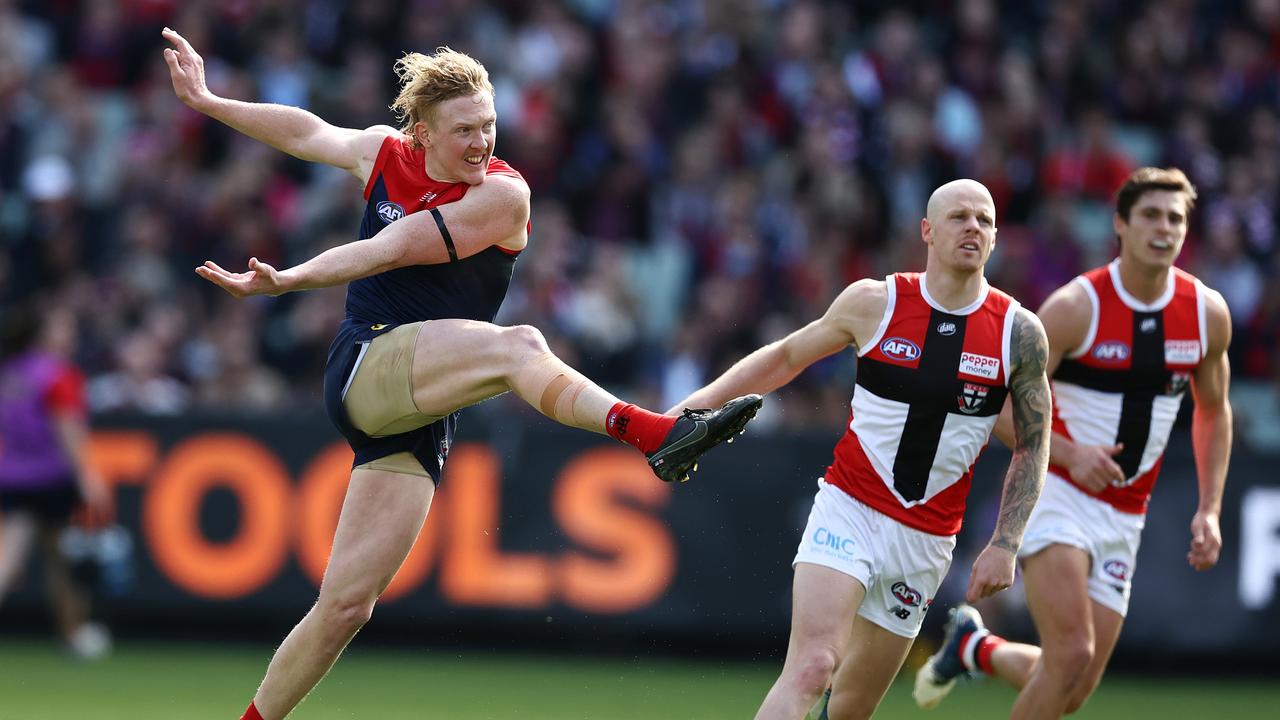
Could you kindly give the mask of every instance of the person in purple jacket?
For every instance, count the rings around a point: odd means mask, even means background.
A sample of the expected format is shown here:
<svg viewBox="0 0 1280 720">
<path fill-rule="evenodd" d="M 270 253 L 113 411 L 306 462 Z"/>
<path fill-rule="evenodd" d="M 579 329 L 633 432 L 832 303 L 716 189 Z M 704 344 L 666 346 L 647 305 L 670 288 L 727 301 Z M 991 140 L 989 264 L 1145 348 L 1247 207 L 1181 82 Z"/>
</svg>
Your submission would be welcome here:
<svg viewBox="0 0 1280 720">
<path fill-rule="evenodd" d="M 37 540 L 43 551 L 49 604 L 59 633 L 73 656 L 92 660 L 108 653 L 111 639 L 103 626 L 90 622 L 88 593 L 76 583 L 69 564 L 59 549 L 59 538 L 82 505 L 91 524 L 103 522 L 112 514 L 112 502 L 106 486 L 85 462 L 88 428 L 82 374 L 67 358 L 75 341 L 74 317 L 62 310 L 38 315 L 30 306 L 0 310 L 0 602 L 14 584 Z"/>
</svg>

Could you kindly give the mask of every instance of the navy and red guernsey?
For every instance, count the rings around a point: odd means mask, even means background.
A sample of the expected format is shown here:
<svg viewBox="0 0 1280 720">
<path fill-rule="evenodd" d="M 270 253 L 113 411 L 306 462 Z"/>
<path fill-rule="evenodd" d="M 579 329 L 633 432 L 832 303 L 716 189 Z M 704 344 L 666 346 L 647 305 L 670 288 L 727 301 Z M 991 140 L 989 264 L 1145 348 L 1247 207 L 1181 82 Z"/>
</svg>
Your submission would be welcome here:
<svg viewBox="0 0 1280 720">
<path fill-rule="evenodd" d="M 347 288 L 346 317 L 361 323 L 384 323 L 393 325 L 447 318 L 468 319 L 492 322 L 508 289 L 518 251 L 511 251 L 494 245 L 475 255 L 445 264 L 412 266 L 393 270 L 351 282 Z M 364 191 L 367 204 L 360 231 L 360 240 L 372 237 L 389 224 L 407 215 L 461 200 L 471 187 L 465 183 L 446 183 L 433 180 L 426 174 L 424 149 L 414 149 L 405 136 L 390 136 L 384 140 Z M 505 175 L 522 179 L 519 173 L 497 157 L 491 157 L 487 175 Z"/>
<path fill-rule="evenodd" d="M 344 407 L 344 397 L 360 357 L 374 339 L 401 325 L 432 320 L 463 319 L 492 322 L 507 292 L 518 252 L 506 250 L 495 245 L 471 256 L 446 263 L 399 268 L 351 282 L 347 291 L 346 316 L 330 348 L 325 371 L 324 397 L 327 414 L 353 448 L 355 467 L 400 452 L 411 452 L 437 484 L 457 426 L 457 412 L 421 428 L 394 435 L 369 437 L 353 426 Z M 412 214 L 461 200 L 471 187 L 464 183 L 441 183 L 427 176 L 425 150 L 413 148 L 405 135 L 388 137 L 383 141 L 364 192 L 367 203 L 359 238 L 368 239 L 391 223 Z M 507 164 L 496 157 L 490 159 L 487 174 L 523 178 Z M 439 237 L 423 237 L 420 242 L 443 242 Z"/>
<path fill-rule="evenodd" d="M 1090 299 L 1092 314 L 1085 341 L 1066 355 L 1052 377 L 1054 432 L 1086 445 L 1124 444 L 1123 450 L 1114 457 L 1127 479 L 1096 494 L 1076 485 L 1081 490 L 1125 513 L 1144 514 L 1158 474 L 1164 451 L 1190 379 L 1207 352 L 1205 289 L 1197 278 L 1175 267 L 1170 270 L 1165 291 L 1154 303 L 1144 304 L 1123 289 L 1117 260 L 1075 278 Z M 1067 469 L 1052 465 L 1049 472 L 1075 485 Z"/>
<path fill-rule="evenodd" d="M 960 530 L 974 465 L 986 445 L 1009 390 L 1011 326 L 1019 306 L 1015 299 L 984 282 L 977 300 L 963 308 L 948 311 L 930 297 L 922 273 L 900 273 L 886 277 L 887 305 L 875 335 L 859 350 L 855 390 L 851 403 L 851 420 L 835 449 L 833 464 L 827 469 L 826 481 L 859 501 L 913 529 L 940 536 L 955 535 Z"/>
</svg>

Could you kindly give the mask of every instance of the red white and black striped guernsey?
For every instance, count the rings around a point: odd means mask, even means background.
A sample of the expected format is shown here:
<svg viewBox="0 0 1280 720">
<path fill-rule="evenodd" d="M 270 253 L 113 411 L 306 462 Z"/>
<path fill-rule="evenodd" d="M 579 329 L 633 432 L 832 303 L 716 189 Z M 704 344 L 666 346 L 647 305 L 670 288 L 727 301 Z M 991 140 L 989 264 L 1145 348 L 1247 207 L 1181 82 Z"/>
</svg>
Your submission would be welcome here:
<svg viewBox="0 0 1280 720">
<path fill-rule="evenodd" d="M 1205 289 L 1195 276 L 1172 267 L 1164 293 L 1152 304 L 1143 304 L 1122 288 L 1118 260 L 1080 275 L 1075 280 L 1087 293 L 1093 310 L 1088 331 L 1082 344 L 1067 354 L 1051 379 L 1054 395 L 1054 431 L 1085 445 L 1125 445 L 1115 459 L 1127 481 L 1092 495 L 1125 513 L 1144 514 L 1174 422 L 1192 374 L 1207 352 Z M 1051 465 L 1050 472 L 1070 482 L 1070 472 L 1064 468 Z"/>
<path fill-rule="evenodd" d="M 923 273 L 900 273 L 886 277 L 887 307 L 874 336 L 860 348 L 850 423 L 835 449 L 833 464 L 827 469 L 826 481 L 867 505 L 909 527 L 936 535 L 955 535 L 960 529 L 973 466 L 984 448 L 1007 395 L 1011 332 L 1018 301 L 984 282 L 978 298 L 967 307 L 948 312 L 929 296 Z"/>
</svg>

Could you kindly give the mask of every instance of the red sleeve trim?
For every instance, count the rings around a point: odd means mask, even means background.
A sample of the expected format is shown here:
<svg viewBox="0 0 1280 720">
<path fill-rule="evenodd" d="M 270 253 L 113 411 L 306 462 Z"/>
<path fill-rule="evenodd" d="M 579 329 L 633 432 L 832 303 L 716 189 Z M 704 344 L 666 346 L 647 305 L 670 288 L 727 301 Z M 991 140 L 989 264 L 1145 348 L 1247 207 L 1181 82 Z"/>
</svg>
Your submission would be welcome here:
<svg viewBox="0 0 1280 720">
<path fill-rule="evenodd" d="M 385 137 L 381 145 L 373 167 L 368 178 L 363 192 L 363 196 L 366 202 L 369 198 L 376 180 L 382 173 L 387 161 L 395 146 L 391 143 L 401 143 L 404 141 L 398 136 L 390 135 Z"/>
<path fill-rule="evenodd" d="M 77 370 L 68 366 L 62 369 L 46 393 L 45 399 L 50 411 L 57 413 L 75 413 L 81 415 L 85 414 L 86 408 L 83 375 Z"/>
</svg>

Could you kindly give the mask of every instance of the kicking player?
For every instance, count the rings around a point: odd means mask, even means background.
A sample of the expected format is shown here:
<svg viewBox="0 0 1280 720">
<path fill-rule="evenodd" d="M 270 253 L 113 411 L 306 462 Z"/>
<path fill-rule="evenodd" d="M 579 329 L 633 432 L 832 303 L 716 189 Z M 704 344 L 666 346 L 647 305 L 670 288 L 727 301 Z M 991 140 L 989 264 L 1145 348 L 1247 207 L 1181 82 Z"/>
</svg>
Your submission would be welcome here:
<svg viewBox="0 0 1280 720">
<path fill-rule="evenodd" d="M 1228 399 L 1230 320 L 1223 296 L 1173 265 L 1183 245 L 1196 191 L 1181 170 L 1147 167 L 1134 172 L 1117 192 L 1114 226 L 1121 248 L 1117 260 L 1083 274 L 1051 295 L 1038 313 L 1049 336 L 1049 368 L 1055 401 L 1050 470 L 1042 497 L 1031 517 L 1020 555 L 1028 603 L 1043 646 L 1009 643 L 985 630 L 977 611 L 965 605 L 953 610 L 942 649 L 918 672 L 914 697 L 923 708 L 937 706 L 961 674 L 979 671 L 1001 678 L 1020 691 L 1012 710 L 1012 718 L 1058 718 L 1078 710 L 1098 686 L 1125 617 L 1145 513 L 1174 421 L 1188 386 L 1195 400 L 1192 432 L 1200 499 L 1190 524 L 1189 564 L 1200 572 L 1216 565 L 1221 547 L 1219 517 L 1232 440 L 1232 414 Z M 1003 441 L 1010 437 L 1004 416 L 996 431 Z"/>
<path fill-rule="evenodd" d="M 175 47 L 163 51 L 175 92 L 190 107 L 297 158 L 341 167 L 362 180 L 367 206 L 358 241 L 329 250 L 293 268 L 279 270 L 252 258 L 247 272 L 233 273 L 207 261 L 196 273 L 235 296 L 268 295 L 349 283 L 345 318 L 330 349 L 324 380 L 327 412 L 355 450 L 354 465 L 317 603 L 280 645 L 244 719 L 282 719 L 316 685 L 369 616 L 378 597 L 399 569 L 422 527 L 454 435 L 458 410 L 510 390 L 555 421 L 615 437 L 643 451 L 656 475 L 666 481 L 686 479 L 702 452 L 740 432 L 762 403 L 758 395 L 735 398 L 716 411 L 685 411 L 681 417 L 662 416 L 620 401 L 556 358 L 539 332 L 530 326 L 500 327 L 491 323 L 506 293 L 514 264 L 529 239 L 529 188 L 519 173 L 493 155 L 497 122 L 492 87 L 484 66 L 468 56 L 442 47 L 434 55 L 407 54 L 395 64 L 403 87 L 393 106 L 405 120 L 402 129 L 378 125 L 362 130 L 338 128 L 299 108 L 224 99 L 209 93 L 201 58 L 184 38 L 166 27 L 162 35 Z"/>
</svg>

